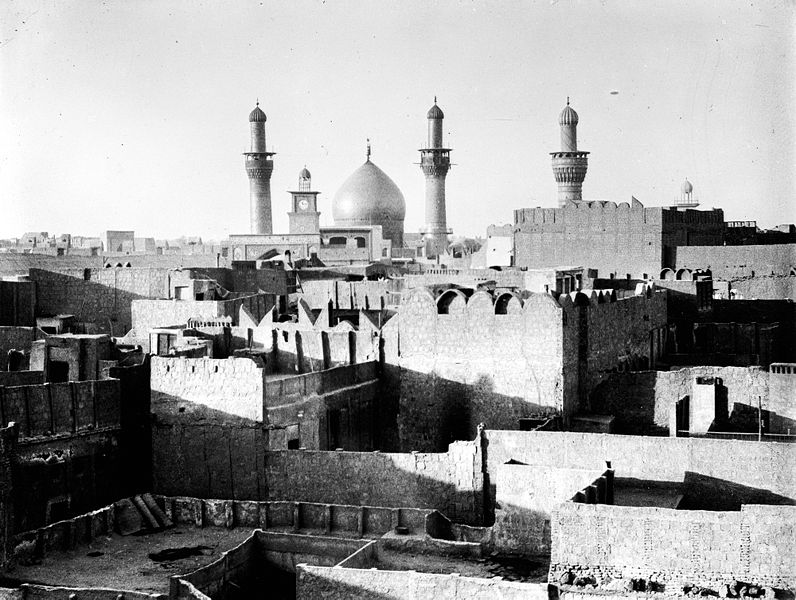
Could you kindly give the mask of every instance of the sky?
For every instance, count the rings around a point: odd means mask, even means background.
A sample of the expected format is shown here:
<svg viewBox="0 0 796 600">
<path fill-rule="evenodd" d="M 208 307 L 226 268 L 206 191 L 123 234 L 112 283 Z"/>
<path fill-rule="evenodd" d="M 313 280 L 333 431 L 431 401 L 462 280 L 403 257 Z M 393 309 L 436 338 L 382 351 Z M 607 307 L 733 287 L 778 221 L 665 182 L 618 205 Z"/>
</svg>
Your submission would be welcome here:
<svg viewBox="0 0 796 600">
<path fill-rule="evenodd" d="M 424 178 L 417 164 L 426 134 L 425 116 L 436 95 L 445 114 L 444 131 L 454 165 L 447 177 L 448 224 L 457 235 L 484 236 L 487 225 L 512 222 L 514 208 L 557 205 L 549 153 L 559 148 L 558 116 L 568 97 L 579 115 L 578 148 L 590 152 L 583 199 L 629 201 L 632 195 L 648 206 L 672 204 L 687 176 L 703 208 L 723 208 L 727 220 L 756 220 L 763 228 L 796 220 L 796 1 L 672 0 L 446 1 L 404 0 L 400 2 L 315 0 L 221 2 L 5 0 L 0 7 L 0 237 L 17 237 L 30 230 L 96 236 L 107 229 L 134 229 L 137 236 L 164 238 L 194 235 L 213 240 L 248 231 L 248 185 L 242 155 L 249 143 L 248 114 L 258 98 L 267 116 L 267 149 L 277 152 L 271 184 L 275 232 L 287 232 L 289 197 L 305 164 L 312 173 L 323 224 L 332 224 L 331 202 L 337 188 L 365 159 L 366 138 L 372 139 L 372 161 L 393 178 L 407 199 L 406 232 L 423 226 Z"/>
</svg>

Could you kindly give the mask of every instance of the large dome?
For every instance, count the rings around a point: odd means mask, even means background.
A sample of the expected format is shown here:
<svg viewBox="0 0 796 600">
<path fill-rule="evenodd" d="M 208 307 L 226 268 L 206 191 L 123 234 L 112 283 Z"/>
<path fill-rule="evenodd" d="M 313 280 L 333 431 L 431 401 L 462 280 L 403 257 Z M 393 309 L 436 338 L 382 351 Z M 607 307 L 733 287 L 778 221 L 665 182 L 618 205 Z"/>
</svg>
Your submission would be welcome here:
<svg viewBox="0 0 796 600">
<path fill-rule="evenodd" d="M 405 213 L 406 209 L 404 196 L 391 178 L 372 162 L 368 160 L 350 175 L 335 194 L 332 204 L 332 214 L 336 226 L 382 225 L 384 237 L 391 239 L 394 246 L 402 246 Z"/>
</svg>

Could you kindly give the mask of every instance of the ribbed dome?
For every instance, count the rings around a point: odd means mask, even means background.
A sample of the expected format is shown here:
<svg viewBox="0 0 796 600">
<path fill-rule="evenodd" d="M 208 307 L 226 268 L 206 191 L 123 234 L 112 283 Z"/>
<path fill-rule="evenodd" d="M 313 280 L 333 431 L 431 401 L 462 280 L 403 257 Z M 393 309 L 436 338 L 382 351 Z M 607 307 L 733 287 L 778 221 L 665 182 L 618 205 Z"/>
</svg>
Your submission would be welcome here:
<svg viewBox="0 0 796 600">
<path fill-rule="evenodd" d="M 302 179 L 311 179 L 311 175 L 307 168 L 305 166 L 300 172 L 299 174 L 299 178 Z"/>
<path fill-rule="evenodd" d="M 399 244 L 403 239 L 403 225 L 406 209 L 404 196 L 391 178 L 372 162 L 368 160 L 350 175 L 335 194 L 332 204 L 332 214 L 336 226 L 379 225 L 383 227 L 384 236 Z"/>
<path fill-rule="evenodd" d="M 444 115 L 443 111 L 439 108 L 436 103 L 428 110 L 427 116 L 428 119 L 443 119 Z"/>
<path fill-rule="evenodd" d="M 684 194 L 689 194 L 693 192 L 693 185 L 686 178 L 681 187 L 681 192 Z"/>
<path fill-rule="evenodd" d="M 559 118 L 559 125 L 577 125 L 579 120 L 578 115 L 568 104 L 561 112 Z"/>
<path fill-rule="evenodd" d="M 258 104 L 251 112 L 249 116 L 249 122 L 266 122 L 267 118 L 265 113 L 260 109 Z"/>
</svg>

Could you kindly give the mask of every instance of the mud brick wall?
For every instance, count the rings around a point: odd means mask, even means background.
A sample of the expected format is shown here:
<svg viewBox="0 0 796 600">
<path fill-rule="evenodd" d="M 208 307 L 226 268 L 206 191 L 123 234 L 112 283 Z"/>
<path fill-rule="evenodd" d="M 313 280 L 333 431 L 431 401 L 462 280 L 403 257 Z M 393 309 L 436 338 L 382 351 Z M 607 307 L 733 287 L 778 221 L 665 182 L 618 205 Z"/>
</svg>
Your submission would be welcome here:
<svg viewBox="0 0 796 600">
<path fill-rule="evenodd" d="M 493 477 L 500 465 L 512 459 L 528 464 L 556 465 L 562 468 L 587 469 L 605 469 L 605 461 L 611 461 L 617 478 L 634 478 L 643 480 L 677 482 L 693 479 L 697 494 L 703 496 L 707 508 L 725 510 L 738 507 L 744 503 L 765 501 L 769 503 L 791 503 L 796 501 L 796 474 L 792 467 L 796 460 L 796 444 L 686 438 L 668 438 L 564 432 L 527 432 L 486 430 L 485 435 L 487 442 L 488 473 Z M 683 493 L 690 493 L 687 484 Z"/>
<path fill-rule="evenodd" d="M 208 419 L 219 424 L 242 421 L 251 425 L 262 423 L 265 392 L 265 373 L 263 367 L 253 360 L 242 358 L 235 358 L 226 360 L 173 358 L 153 356 L 151 362 L 150 380 L 152 413 L 161 419 L 178 417 L 183 421 L 191 417 Z"/>
<path fill-rule="evenodd" d="M 474 524 L 482 523 L 483 489 L 480 448 L 473 442 L 456 442 L 444 453 L 413 453 L 407 454 L 293 451 L 269 452 L 265 454 L 265 472 L 268 485 L 268 499 L 358 505 L 375 505 L 416 508 L 430 508 L 438 510 L 453 520 Z"/>
<path fill-rule="evenodd" d="M 30 279 L 37 284 L 37 315 L 74 314 L 77 321 L 93 324 L 96 333 L 108 333 L 119 336 L 129 331 L 132 325 L 131 302 L 136 299 L 168 297 L 168 269 L 109 268 L 105 269 L 68 269 L 60 272 L 38 269 L 30 269 Z"/>
<path fill-rule="evenodd" d="M 42 331 L 34 327 L 0 326 L 0 370 L 6 370 L 8 366 L 7 361 L 8 350 L 16 350 L 24 352 L 27 357 L 29 357 L 33 341 L 47 337 Z"/>
<path fill-rule="evenodd" d="M 592 410 L 600 414 L 610 414 L 615 416 L 615 432 L 622 434 L 643 434 L 668 433 L 671 410 L 676 403 L 685 396 L 692 397 L 696 377 L 711 377 L 720 378 L 727 392 L 728 410 L 731 415 L 735 411 L 738 420 L 751 411 L 756 414 L 759 396 L 762 400 L 763 410 L 793 418 L 794 402 L 773 401 L 769 389 L 769 373 L 761 367 L 728 367 L 700 366 L 684 368 L 672 371 L 644 371 L 603 374 L 600 382 L 593 391 L 590 398 Z"/>
<path fill-rule="evenodd" d="M 633 203 L 595 202 L 569 205 L 564 208 L 527 208 L 514 211 L 515 234 L 514 239 L 515 264 L 521 267 L 538 268 L 565 265 L 579 265 L 597 270 L 602 278 L 616 272 L 621 279 L 628 273 L 635 277 L 659 272 L 661 267 L 663 220 L 663 209 L 658 207 L 646 208 L 635 200 Z"/>
<path fill-rule="evenodd" d="M 333 568 L 303 564 L 297 567 L 296 596 L 297 600 L 340 600 L 352 598 L 367 600 L 413 600 L 418 598 L 463 599 L 483 600 L 490 598 L 499 598 L 507 600 L 548 600 L 547 585 L 467 577 L 462 577 L 457 574 L 439 574 L 368 569 Z"/>
<path fill-rule="evenodd" d="M 20 439 L 34 438 L 118 428 L 120 424 L 119 380 L 105 380 L 19 386 L 15 387 L 0 387 L 0 420 L 6 422 L 15 421 L 20 425 Z"/>
<path fill-rule="evenodd" d="M 18 425 L 0 427 L 0 571 L 11 561 L 13 553 L 13 543 L 12 536 L 14 529 L 14 505 L 13 464 L 16 459 L 15 450 L 18 437 Z"/>
<path fill-rule="evenodd" d="M 42 384 L 44 383 L 44 375 L 43 371 L 0 371 L 0 387 L 18 386 Z"/>
<path fill-rule="evenodd" d="M 796 433 L 796 363 L 773 363 L 769 369 L 769 388 L 768 403 L 763 407 L 770 411 L 769 428 L 772 433 Z"/>
<path fill-rule="evenodd" d="M 587 314 L 588 340 L 588 359 L 587 370 L 590 376 L 587 384 L 590 391 L 599 372 L 614 369 L 623 361 L 627 364 L 636 364 L 650 360 L 650 331 L 665 326 L 667 321 L 666 293 L 659 292 L 648 295 L 631 296 L 615 302 L 602 302 L 591 300 Z"/>
<path fill-rule="evenodd" d="M 30 281 L 0 281 L 0 325 L 7 326 L 35 326 L 36 284 Z"/>
<path fill-rule="evenodd" d="M 439 314 L 435 299 L 427 289 L 419 288 L 407 293 L 397 315 L 382 330 L 385 346 L 385 368 L 394 385 L 390 386 L 400 402 L 399 427 L 401 450 L 443 450 L 452 439 L 470 439 L 481 421 L 494 428 L 516 428 L 520 417 L 543 413 L 554 414 L 564 409 L 565 387 L 563 364 L 564 311 L 551 295 L 533 294 L 522 302 L 514 296 L 504 298 L 498 315 L 491 294 L 478 291 L 468 299 L 458 295 L 449 303 L 446 314 Z"/>
<path fill-rule="evenodd" d="M 796 250 L 793 244 L 773 244 L 769 245 L 707 246 L 677 247 L 677 268 L 700 269 L 710 269 L 714 279 L 730 281 L 753 276 L 789 275 L 791 269 L 796 263 Z"/>
<path fill-rule="evenodd" d="M 495 521 L 492 530 L 492 544 L 504 553 L 536 555 L 549 553 L 551 540 L 551 513 L 557 505 L 570 499 L 576 493 L 601 477 L 602 470 L 564 469 L 553 466 L 542 466 L 518 464 L 503 464 L 498 467 L 496 481 Z"/>
<path fill-rule="evenodd" d="M 250 359 L 230 359 L 224 360 L 153 357 L 151 363 L 150 388 L 150 408 L 152 415 L 153 488 L 157 493 L 234 498 L 262 498 L 261 483 L 263 439 L 263 413 L 265 380 L 263 368 Z"/>
<path fill-rule="evenodd" d="M 791 551 L 796 519 L 796 506 L 747 505 L 735 512 L 689 511 L 658 508 L 579 504 L 569 502 L 557 508 L 553 516 L 551 578 L 556 581 L 563 571 L 579 569 L 579 576 L 592 576 L 600 583 L 610 578 L 641 578 L 665 585 L 667 591 L 680 592 L 685 584 L 698 585 L 718 592 L 723 584 L 733 585 L 736 580 L 767 587 L 792 588 L 796 585 L 796 555 Z"/>
</svg>

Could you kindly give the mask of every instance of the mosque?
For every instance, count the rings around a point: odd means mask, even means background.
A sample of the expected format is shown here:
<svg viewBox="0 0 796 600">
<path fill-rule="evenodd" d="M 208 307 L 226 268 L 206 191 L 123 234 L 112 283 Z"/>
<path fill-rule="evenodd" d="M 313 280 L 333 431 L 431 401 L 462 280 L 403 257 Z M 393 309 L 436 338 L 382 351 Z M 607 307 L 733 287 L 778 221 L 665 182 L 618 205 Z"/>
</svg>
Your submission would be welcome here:
<svg viewBox="0 0 796 600">
<path fill-rule="evenodd" d="M 290 253 L 291 261 L 316 258 L 326 265 L 347 265 L 385 262 L 405 258 L 432 258 L 447 251 L 451 231 L 446 224 L 445 195 L 445 179 L 450 166 L 450 149 L 444 147 L 442 129 L 444 115 L 434 100 L 434 105 L 428 112 L 428 143 L 421 151 L 421 167 L 426 179 L 426 225 L 416 237 L 420 243 L 406 251 L 404 229 L 406 202 L 402 193 L 393 180 L 371 160 L 371 144 L 367 141 L 366 160 L 342 184 L 333 197 L 331 209 L 334 225 L 321 227 L 320 222 L 319 192 L 312 190 L 311 173 L 306 167 L 299 172 L 297 188 L 290 192 L 289 231 L 285 234 L 273 234 L 272 223 L 270 178 L 274 167 L 274 152 L 267 151 L 265 125 L 267 118 L 258 103 L 249 115 L 251 142 L 249 152 L 244 153 L 246 170 L 250 184 L 250 234 L 233 234 L 224 243 L 224 253 L 235 261 L 257 261 L 278 254 Z"/>
</svg>

